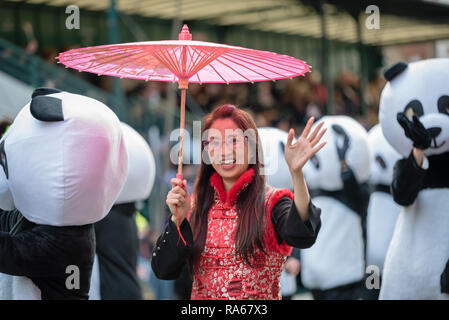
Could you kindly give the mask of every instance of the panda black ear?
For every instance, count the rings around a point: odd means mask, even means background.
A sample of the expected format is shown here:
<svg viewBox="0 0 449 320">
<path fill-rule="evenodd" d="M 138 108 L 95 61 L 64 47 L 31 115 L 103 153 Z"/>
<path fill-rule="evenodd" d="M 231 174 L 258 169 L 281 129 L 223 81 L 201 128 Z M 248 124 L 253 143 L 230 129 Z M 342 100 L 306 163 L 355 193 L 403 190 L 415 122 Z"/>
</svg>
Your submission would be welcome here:
<svg viewBox="0 0 449 320">
<path fill-rule="evenodd" d="M 32 99 L 36 97 L 37 96 L 49 95 L 50 94 L 58 93 L 63 92 L 57 89 L 53 88 L 40 87 L 42 88 L 36 88 L 32 94 Z"/>
<path fill-rule="evenodd" d="M 387 81 L 391 81 L 392 80 L 405 70 L 408 66 L 408 64 L 404 62 L 398 62 L 384 71 L 384 76 Z"/>
<path fill-rule="evenodd" d="M 58 98 L 46 96 L 37 96 L 32 99 L 30 106 L 30 111 L 33 117 L 38 120 L 43 121 L 47 121 L 51 122 L 56 121 L 64 121 L 62 106 L 62 100 Z"/>
</svg>

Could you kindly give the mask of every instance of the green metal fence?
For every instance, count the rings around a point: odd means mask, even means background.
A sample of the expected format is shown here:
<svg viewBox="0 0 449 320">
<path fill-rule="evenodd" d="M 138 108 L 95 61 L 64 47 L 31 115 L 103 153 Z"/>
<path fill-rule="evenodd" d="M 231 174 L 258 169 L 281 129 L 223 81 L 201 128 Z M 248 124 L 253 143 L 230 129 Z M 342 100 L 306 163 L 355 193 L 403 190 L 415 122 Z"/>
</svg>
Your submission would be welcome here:
<svg viewBox="0 0 449 320">
<path fill-rule="evenodd" d="M 79 72 L 67 69 L 60 65 L 50 64 L 36 56 L 28 54 L 21 48 L 10 42 L 0 38 L 0 70 L 12 76 L 33 88 L 45 86 L 54 87 L 66 91 L 80 94 L 94 98 L 104 103 L 120 116 L 121 120 L 131 125 L 148 140 L 148 128 L 157 128 L 162 140 L 162 144 L 167 143 L 168 138 L 163 136 L 167 131 L 167 127 L 176 128 L 179 123 L 179 113 L 175 97 L 174 104 L 152 105 L 147 101 L 137 98 L 130 99 L 124 98 L 119 105 L 114 96 L 81 78 Z M 154 153 L 158 167 L 155 186 L 149 200 L 145 202 L 145 206 L 141 211 L 147 218 L 151 216 L 158 223 L 163 214 L 164 203 L 159 200 L 166 195 L 162 181 L 164 171 L 167 167 L 168 149 L 164 147 L 160 150 L 149 141 Z M 191 123 L 200 117 L 187 111 L 186 116 L 187 130 Z M 137 118 L 131 111 L 138 105 L 143 109 Z"/>
</svg>

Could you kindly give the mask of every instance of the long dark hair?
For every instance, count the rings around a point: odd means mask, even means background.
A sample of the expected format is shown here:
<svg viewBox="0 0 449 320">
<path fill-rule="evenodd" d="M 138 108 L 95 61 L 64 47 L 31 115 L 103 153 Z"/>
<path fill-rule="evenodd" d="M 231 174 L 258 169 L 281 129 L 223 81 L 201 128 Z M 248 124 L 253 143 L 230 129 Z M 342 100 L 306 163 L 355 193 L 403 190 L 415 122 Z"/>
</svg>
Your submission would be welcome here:
<svg viewBox="0 0 449 320">
<path fill-rule="evenodd" d="M 259 137 L 256 125 L 251 116 L 246 112 L 232 105 L 227 104 L 219 107 L 205 117 L 202 130 L 202 134 L 211 127 L 215 120 L 229 118 L 233 120 L 240 129 L 244 132 L 248 129 L 252 129 L 256 134 L 255 138 L 249 140 L 248 147 L 253 151 L 254 161 L 250 161 L 249 168 L 253 168 L 254 172 L 254 176 L 252 181 L 248 186 L 240 195 L 237 202 L 238 221 L 235 233 L 236 249 L 236 254 L 240 255 L 248 265 L 257 245 L 264 252 L 263 242 L 264 222 L 263 204 L 264 200 L 265 178 L 259 173 L 262 166 L 258 159 L 262 159 L 261 148 L 259 145 Z M 210 183 L 210 177 L 215 171 L 212 165 L 201 161 L 194 187 L 194 202 L 190 217 L 190 221 L 194 237 L 193 255 L 191 261 L 191 267 L 195 264 L 204 248 L 207 234 L 208 212 L 214 200 L 214 189 Z M 208 153 L 204 151 L 204 145 L 203 143 L 201 149 L 202 155 Z"/>
</svg>

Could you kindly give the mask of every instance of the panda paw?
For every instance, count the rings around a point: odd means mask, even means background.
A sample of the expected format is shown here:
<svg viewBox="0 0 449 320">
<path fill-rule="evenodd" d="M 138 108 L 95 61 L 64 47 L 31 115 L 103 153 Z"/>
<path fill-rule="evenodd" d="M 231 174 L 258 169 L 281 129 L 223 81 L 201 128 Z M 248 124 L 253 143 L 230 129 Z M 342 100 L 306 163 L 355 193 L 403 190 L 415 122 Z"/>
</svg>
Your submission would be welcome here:
<svg viewBox="0 0 449 320">
<path fill-rule="evenodd" d="M 413 146 L 419 149 L 424 150 L 430 147 L 431 143 L 431 136 L 428 130 L 425 128 L 416 115 L 413 115 L 413 122 L 403 113 L 405 112 L 401 112 L 397 114 L 397 120 L 400 125 L 404 129 L 405 135 L 413 141 Z"/>
</svg>

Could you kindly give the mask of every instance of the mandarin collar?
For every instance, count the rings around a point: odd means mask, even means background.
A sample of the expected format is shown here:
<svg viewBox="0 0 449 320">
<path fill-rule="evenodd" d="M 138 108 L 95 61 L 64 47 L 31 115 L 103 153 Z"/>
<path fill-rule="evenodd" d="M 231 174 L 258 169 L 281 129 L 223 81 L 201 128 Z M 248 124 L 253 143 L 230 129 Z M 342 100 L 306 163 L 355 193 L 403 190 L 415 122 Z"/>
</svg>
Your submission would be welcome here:
<svg viewBox="0 0 449 320">
<path fill-rule="evenodd" d="M 230 207 L 235 205 L 242 191 L 244 191 L 252 181 L 254 177 L 255 173 L 253 168 L 250 168 L 242 174 L 233 186 L 227 193 L 225 189 L 222 178 L 217 172 L 213 173 L 210 179 L 211 186 L 215 188 L 215 192 L 219 199 L 224 205 Z"/>
</svg>

